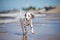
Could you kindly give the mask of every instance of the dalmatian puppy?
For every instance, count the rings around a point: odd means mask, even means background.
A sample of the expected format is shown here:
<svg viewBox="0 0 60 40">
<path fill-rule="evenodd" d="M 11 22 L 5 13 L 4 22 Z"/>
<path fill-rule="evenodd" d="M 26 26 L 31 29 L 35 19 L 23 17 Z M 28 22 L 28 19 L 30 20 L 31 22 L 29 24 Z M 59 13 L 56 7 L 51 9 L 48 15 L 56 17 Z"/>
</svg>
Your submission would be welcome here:
<svg viewBox="0 0 60 40">
<path fill-rule="evenodd" d="M 29 12 L 26 12 L 24 15 L 24 17 L 21 21 L 22 29 L 24 35 L 25 33 L 26 35 L 27 31 L 26 27 L 29 26 L 31 27 L 31 31 L 33 35 L 34 34 L 34 30 L 32 22 L 32 20 L 35 16 Z"/>
</svg>

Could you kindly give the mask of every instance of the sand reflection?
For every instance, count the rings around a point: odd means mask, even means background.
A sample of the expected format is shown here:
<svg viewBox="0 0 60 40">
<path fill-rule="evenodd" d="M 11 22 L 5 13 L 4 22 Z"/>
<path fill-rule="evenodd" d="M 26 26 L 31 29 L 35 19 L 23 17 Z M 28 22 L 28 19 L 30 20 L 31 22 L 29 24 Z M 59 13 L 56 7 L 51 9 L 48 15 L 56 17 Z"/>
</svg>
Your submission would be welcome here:
<svg viewBox="0 0 60 40">
<path fill-rule="evenodd" d="M 22 40 L 28 40 L 27 35 L 23 35 L 22 38 Z"/>
<path fill-rule="evenodd" d="M 22 40 L 34 40 L 34 38 L 32 37 L 28 37 L 28 35 L 23 35 L 22 38 Z"/>
</svg>

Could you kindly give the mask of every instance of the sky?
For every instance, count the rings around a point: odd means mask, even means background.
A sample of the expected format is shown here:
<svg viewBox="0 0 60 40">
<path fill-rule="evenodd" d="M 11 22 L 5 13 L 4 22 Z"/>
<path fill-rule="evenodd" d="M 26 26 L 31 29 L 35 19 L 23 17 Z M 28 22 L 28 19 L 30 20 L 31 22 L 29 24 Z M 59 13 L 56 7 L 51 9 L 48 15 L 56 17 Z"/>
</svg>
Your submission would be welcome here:
<svg viewBox="0 0 60 40">
<path fill-rule="evenodd" d="M 6 10 L 17 9 L 25 8 L 31 6 L 39 8 L 41 8 L 45 6 L 60 6 L 60 0 L 0 0 L 0 11 Z"/>
</svg>

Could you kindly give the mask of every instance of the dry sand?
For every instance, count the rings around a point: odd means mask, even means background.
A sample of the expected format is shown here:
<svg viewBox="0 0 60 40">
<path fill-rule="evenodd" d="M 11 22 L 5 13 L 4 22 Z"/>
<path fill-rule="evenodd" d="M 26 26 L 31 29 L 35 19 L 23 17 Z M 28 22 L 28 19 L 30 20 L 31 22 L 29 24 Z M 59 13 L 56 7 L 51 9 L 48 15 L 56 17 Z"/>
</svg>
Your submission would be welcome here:
<svg viewBox="0 0 60 40">
<path fill-rule="evenodd" d="M 44 13 L 53 14 L 60 13 L 60 6 L 56 6 L 56 8 L 46 11 L 45 9 L 42 9 L 35 12 L 40 12 L 40 14 L 46 14 Z"/>
<path fill-rule="evenodd" d="M 60 13 L 60 6 L 55 7 L 57 8 L 47 11 L 46 13 L 51 13 L 49 14 L 54 13 Z"/>
</svg>

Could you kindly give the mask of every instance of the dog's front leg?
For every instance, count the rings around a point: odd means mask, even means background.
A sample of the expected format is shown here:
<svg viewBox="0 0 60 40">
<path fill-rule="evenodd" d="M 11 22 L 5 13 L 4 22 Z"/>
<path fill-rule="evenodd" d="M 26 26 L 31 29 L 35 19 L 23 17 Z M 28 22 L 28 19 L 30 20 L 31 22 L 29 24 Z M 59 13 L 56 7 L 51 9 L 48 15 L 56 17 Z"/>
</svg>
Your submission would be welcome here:
<svg viewBox="0 0 60 40">
<path fill-rule="evenodd" d="M 32 19 L 30 25 L 32 34 L 34 34 L 34 29 L 32 23 Z"/>
<path fill-rule="evenodd" d="M 24 35 L 28 34 L 27 33 L 27 29 L 28 28 L 24 27 Z"/>
<path fill-rule="evenodd" d="M 23 35 L 27 34 L 26 24 L 23 22 L 23 19 L 20 19 L 21 27 L 22 27 Z"/>
<path fill-rule="evenodd" d="M 27 29 L 25 25 L 25 23 L 23 27 L 24 29 L 24 35 L 28 34 L 27 33 Z"/>
</svg>

